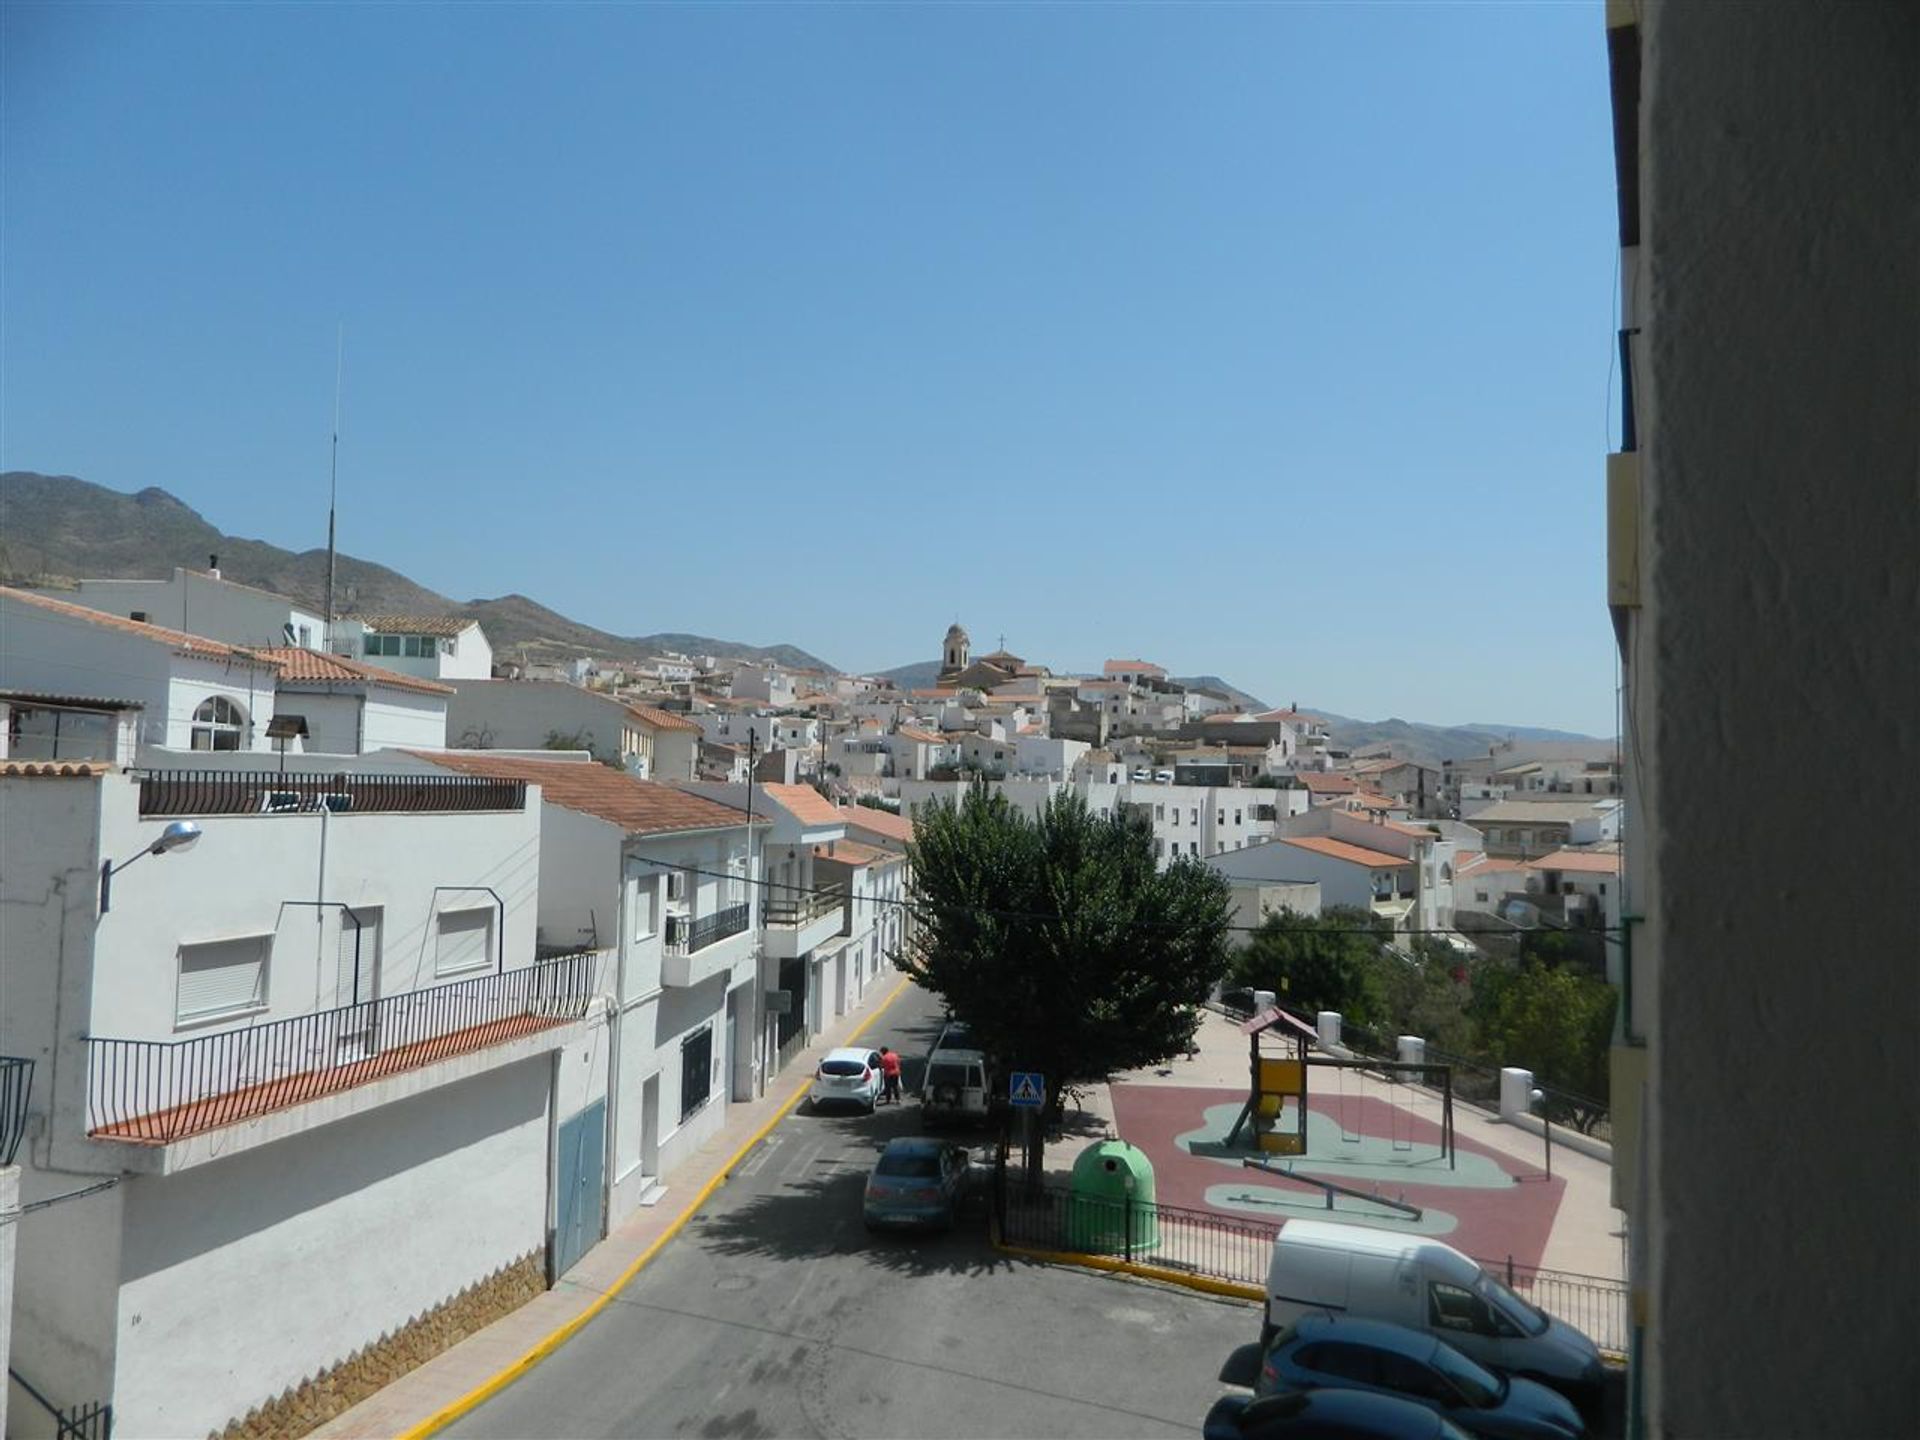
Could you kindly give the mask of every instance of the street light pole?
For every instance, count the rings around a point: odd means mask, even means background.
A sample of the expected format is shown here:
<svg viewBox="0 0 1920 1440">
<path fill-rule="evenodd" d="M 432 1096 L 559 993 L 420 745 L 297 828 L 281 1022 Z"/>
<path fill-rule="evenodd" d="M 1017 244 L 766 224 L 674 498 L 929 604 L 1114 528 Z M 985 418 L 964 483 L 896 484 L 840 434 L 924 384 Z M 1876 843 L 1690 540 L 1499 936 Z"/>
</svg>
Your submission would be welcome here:
<svg viewBox="0 0 1920 1440">
<path fill-rule="evenodd" d="M 1552 1151 L 1550 1114 L 1545 1103 L 1546 1099 L 1545 1092 L 1539 1088 L 1533 1088 L 1530 1092 L 1530 1099 L 1539 1109 L 1543 1125 L 1543 1132 L 1546 1179 L 1552 1180 L 1552 1166 L 1551 1159 Z"/>
</svg>

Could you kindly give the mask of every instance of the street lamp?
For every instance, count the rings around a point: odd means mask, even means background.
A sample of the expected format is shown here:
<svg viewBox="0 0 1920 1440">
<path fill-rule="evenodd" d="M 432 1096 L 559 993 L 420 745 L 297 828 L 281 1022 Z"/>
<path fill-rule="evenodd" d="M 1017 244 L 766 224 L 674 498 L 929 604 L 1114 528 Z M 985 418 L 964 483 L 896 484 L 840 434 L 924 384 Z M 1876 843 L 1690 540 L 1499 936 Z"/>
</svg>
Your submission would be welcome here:
<svg viewBox="0 0 1920 1440">
<path fill-rule="evenodd" d="M 1551 1126 L 1550 1115 L 1545 1104 L 1546 1096 L 1544 1090 L 1538 1087 L 1530 1089 L 1530 1102 L 1538 1108 L 1542 1119 L 1545 1151 L 1545 1173 L 1548 1180 L 1552 1179 L 1551 1158 Z"/>
<path fill-rule="evenodd" d="M 147 855 L 159 855 L 190 849 L 202 836 L 201 827 L 191 820 L 178 820 L 168 824 L 158 839 L 145 849 L 117 866 L 109 860 L 102 861 L 100 877 L 99 902 L 99 914 L 105 915 L 110 907 L 110 890 L 112 877 Z"/>
</svg>

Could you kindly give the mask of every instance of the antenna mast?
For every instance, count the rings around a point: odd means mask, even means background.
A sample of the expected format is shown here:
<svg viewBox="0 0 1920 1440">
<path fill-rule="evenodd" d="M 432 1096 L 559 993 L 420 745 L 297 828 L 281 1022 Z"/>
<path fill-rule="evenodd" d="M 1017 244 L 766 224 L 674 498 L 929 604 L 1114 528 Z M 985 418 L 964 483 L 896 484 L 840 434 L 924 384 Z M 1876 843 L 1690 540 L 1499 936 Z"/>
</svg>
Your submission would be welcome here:
<svg viewBox="0 0 1920 1440">
<path fill-rule="evenodd" d="M 334 652 L 332 627 L 335 619 L 337 473 L 337 458 L 339 431 L 344 330 L 342 322 L 337 329 L 336 360 L 336 391 L 331 442 L 330 464 L 327 572 L 325 602 L 324 644 L 328 653 Z"/>
</svg>

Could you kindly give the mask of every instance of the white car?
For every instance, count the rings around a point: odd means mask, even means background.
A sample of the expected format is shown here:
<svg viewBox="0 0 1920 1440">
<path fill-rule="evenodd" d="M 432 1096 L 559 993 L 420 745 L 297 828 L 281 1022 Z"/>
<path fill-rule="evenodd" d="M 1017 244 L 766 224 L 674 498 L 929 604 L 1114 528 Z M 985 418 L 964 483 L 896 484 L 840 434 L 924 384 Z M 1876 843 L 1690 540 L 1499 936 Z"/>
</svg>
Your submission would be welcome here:
<svg viewBox="0 0 1920 1440">
<path fill-rule="evenodd" d="M 836 1104 L 857 1106 L 871 1113 L 882 1092 L 884 1083 L 878 1051 L 859 1048 L 839 1048 L 831 1051 L 820 1062 L 810 1088 L 809 1099 L 813 1109 Z"/>
</svg>

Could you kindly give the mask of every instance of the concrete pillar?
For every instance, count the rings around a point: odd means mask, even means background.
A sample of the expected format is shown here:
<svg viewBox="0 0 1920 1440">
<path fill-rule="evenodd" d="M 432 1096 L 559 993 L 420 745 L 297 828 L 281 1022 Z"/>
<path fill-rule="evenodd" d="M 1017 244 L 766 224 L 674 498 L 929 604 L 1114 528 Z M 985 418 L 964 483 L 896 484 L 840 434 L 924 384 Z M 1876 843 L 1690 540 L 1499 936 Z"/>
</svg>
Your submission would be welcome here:
<svg viewBox="0 0 1920 1440">
<path fill-rule="evenodd" d="M 11 1318 L 13 1311 L 15 1249 L 20 1217 L 20 1170 L 18 1166 L 0 1167 L 0 1435 L 10 1434 L 7 1424 L 7 1406 L 11 1385 L 4 1380 L 4 1370 L 10 1360 Z"/>
<path fill-rule="evenodd" d="M 1317 1013 L 1317 1030 L 1321 1049 L 1332 1050 L 1342 1048 L 1342 1016 L 1339 1012 L 1324 1010 Z"/>
<path fill-rule="evenodd" d="M 1533 1088 L 1533 1075 L 1530 1070 L 1516 1067 L 1505 1067 L 1500 1072 L 1499 1103 L 1500 1119 L 1510 1122 L 1530 1114 L 1532 1109 L 1531 1092 Z"/>
<path fill-rule="evenodd" d="M 1423 1037 L 1409 1035 L 1399 1035 L 1397 1039 L 1397 1058 L 1401 1063 L 1417 1064 L 1425 1062 L 1426 1043 Z"/>
</svg>

